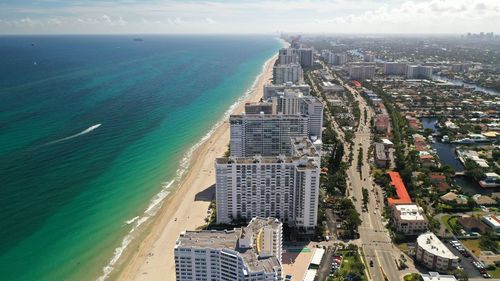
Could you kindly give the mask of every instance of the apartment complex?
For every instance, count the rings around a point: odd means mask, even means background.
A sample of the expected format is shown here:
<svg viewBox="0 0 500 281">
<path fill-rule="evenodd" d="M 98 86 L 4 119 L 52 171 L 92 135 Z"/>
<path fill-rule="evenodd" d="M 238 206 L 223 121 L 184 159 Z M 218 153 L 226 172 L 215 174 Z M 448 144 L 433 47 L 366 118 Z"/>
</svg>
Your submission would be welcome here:
<svg viewBox="0 0 500 281">
<path fill-rule="evenodd" d="M 314 61 L 313 58 L 313 48 L 306 48 L 300 47 L 302 48 L 283 48 L 279 50 L 278 63 L 280 65 L 285 65 L 294 63 L 299 64 L 303 67 L 308 67 L 312 66 Z"/>
<path fill-rule="evenodd" d="M 217 223 L 230 223 L 234 220 L 241 219 L 249 220 L 254 217 L 274 217 L 291 226 L 313 230 L 316 224 L 320 175 L 320 154 L 306 136 L 289 139 L 290 145 L 290 151 L 289 156 L 282 155 L 274 156 L 261 156 L 218 158 L 216 162 L 216 191 Z"/>
<path fill-rule="evenodd" d="M 387 75 L 402 75 L 400 76 L 406 75 L 407 65 L 407 63 L 405 62 L 388 62 L 384 63 L 384 74 Z"/>
<path fill-rule="evenodd" d="M 402 204 L 393 206 L 393 223 L 397 231 L 404 234 L 409 235 L 413 235 L 428 231 L 427 230 L 428 222 L 424 215 L 423 209 L 419 206 L 415 204 Z"/>
<path fill-rule="evenodd" d="M 300 64 L 300 58 L 297 49 L 287 48 L 283 48 L 279 50 L 278 59 L 278 63 L 279 65 L 296 64 Z"/>
<path fill-rule="evenodd" d="M 375 64 L 351 64 L 349 67 L 349 77 L 352 79 L 363 80 L 368 79 L 372 79 L 375 75 Z"/>
<path fill-rule="evenodd" d="M 309 119 L 306 115 L 292 114 L 294 115 L 274 114 L 244 114 L 240 115 L 230 115 L 230 142 L 231 156 L 238 157 L 250 157 L 255 155 L 270 156 L 276 156 L 282 154 L 290 154 L 291 146 L 290 138 L 295 137 L 308 137 L 308 129 Z"/>
<path fill-rule="evenodd" d="M 406 78 L 409 79 L 432 79 L 432 76 L 433 68 L 430 66 L 412 65 L 408 65 L 407 67 Z"/>
<path fill-rule="evenodd" d="M 457 269 L 459 262 L 459 258 L 450 251 L 438 238 L 435 234 L 431 232 L 426 233 L 422 234 L 417 238 L 416 253 L 416 260 L 424 265 L 430 269 L 444 272 L 450 270 Z"/>
<path fill-rule="evenodd" d="M 289 115 L 292 114 L 302 114 L 308 116 L 308 133 L 311 138 L 316 139 L 321 139 L 322 135 L 323 111 L 323 104 L 316 97 L 308 95 L 304 95 L 300 90 L 288 90 L 288 89 L 283 92 L 279 92 L 271 99 L 276 106 L 276 112 Z"/>
<path fill-rule="evenodd" d="M 273 67 L 273 83 L 276 84 L 282 84 L 288 82 L 294 83 L 295 84 L 299 84 L 303 83 L 303 71 L 301 65 L 297 63 L 289 63 L 291 64 L 281 65 L 277 65 Z"/>
<path fill-rule="evenodd" d="M 281 264 L 282 246 L 282 223 L 273 218 L 253 218 L 246 227 L 222 231 L 187 231 L 181 234 L 177 241 L 174 249 L 176 276 L 176 281 L 192 281 L 197 280 L 220 281 L 277 281 L 282 280 Z"/>
</svg>

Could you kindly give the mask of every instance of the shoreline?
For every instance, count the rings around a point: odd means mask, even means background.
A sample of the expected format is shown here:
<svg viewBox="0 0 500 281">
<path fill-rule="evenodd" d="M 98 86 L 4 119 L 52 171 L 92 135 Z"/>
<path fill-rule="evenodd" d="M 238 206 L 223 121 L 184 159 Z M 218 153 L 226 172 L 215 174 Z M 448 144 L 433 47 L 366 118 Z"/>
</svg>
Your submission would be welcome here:
<svg viewBox="0 0 500 281">
<path fill-rule="evenodd" d="M 226 150 L 229 142 L 229 129 L 228 118 L 230 114 L 237 114 L 243 112 L 245 103 L 259 101 L 263 94 L 263 87 L 272 77 L 272 70 L 278 55 L 274 55 L 264 63 L 261 73 L 257 76 L 250 89 L 227 110 L 222 118 L 206 136 L 188 152 L 189 159 L 187 163 L 189 167 L 181 178 L 177 189 L 171 191 L 162 204 L 147 231 L 140 237 L 142 241 L 138 241 L 129 246 L 134 246 L 134 250 L 130 249 L 124 257 L 124 261 L 118 264 L 111 275 L 111 279 L 116 280 L 175 280 L 175 264 L 173 258 L 173 253 L 175 242 L 182 231 L 195 229 L 205 224 L 205 219 L 211 201 L 215 194 L 215 180 L 214 161 L 216 157 L 221 157 Z"/>
</svg>

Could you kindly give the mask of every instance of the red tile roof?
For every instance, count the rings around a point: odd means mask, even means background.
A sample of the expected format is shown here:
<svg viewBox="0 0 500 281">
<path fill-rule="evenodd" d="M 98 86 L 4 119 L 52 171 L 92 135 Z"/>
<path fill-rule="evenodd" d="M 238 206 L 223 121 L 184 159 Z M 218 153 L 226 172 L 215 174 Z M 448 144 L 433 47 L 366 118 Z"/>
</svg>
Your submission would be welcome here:
<svg viewBox="0 0 500 281">
<path fill-rule="evenodd" d="M 389 175 L 391 179 L 391 184 L 395 187 L 398 198 L 387 198 L 389 206 L 391 206 L 399 204 L 405 204 L 412 203 L 411 199 L 401 178 L 399 173 L 397 172 L 388 172 Z"/>
</svg>

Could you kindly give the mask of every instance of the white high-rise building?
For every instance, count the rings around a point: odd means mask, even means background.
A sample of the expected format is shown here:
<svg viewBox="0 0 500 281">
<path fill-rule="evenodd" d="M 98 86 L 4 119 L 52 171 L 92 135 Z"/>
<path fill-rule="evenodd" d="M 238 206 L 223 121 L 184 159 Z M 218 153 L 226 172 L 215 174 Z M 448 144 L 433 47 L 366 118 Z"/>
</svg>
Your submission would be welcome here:
<svg viewBox="0 0 500 281">
<path fill-rule="evenodd" d="M 285 65 L 294 63 L 299 64 L 303 67 L 309 67 L 313 65 L 314 61 L 313 52 L 313 48 L 302 48 L 294 49 L 296 48 L 283 48 L 279 50 L 278 63 L 280 65 Z"/>
<path fill-rule="evenodd" d="M 290 137 L 308 137 L 308 130 L 309 120 L 307 116 L 295 114 L 291 115 L 277 114 L 270 115 L 268 114 L 242 114 L 240 115 L 230 115 L 230 148 L 231 156 L 244 157 L 257 155 L 270 156 L 276 156 L 282 154 L 289 154 L 291 147 Z"/>
<path fill-rule="evenodd" d="M 276 104 L 276 112 L 288 115 L 295 114 L 305 114 L 308 118 L 308 132 L 312 140 L 321 139 L 322 135 L 323 113 L 323 103 L 313 96 L 305 95 L 299 90 L 286 89 L 282 92 L 276 93 L 271 99 L 273 104 Z"/>
<path fill-rule="evenodd" d="M 407 63 L 405 62 L 388 62 L 384 63 L 384 74 L 387 75 L 406 75 L 407 67 Z"/>
<path fill-rule="evenodd" d="M 300 55 L 296 49 L 290 48 L 283 48 L 279 50 L 278 59 L 278 64 L 281 65 L 296 64 L 300 64 Z"/>
<path fill-rule="evenodd" d="M 303 72 L 302 68 L 299 64 L 295 63 L 291 63 L 291 64 L 282 65 L 278 65 L 273 67 L 273 83 L 278 85 L 283 83 L 290 82 L 295 84 L 299 84 L 303 83 Z"/>
<path fill-rule="evenodd" d="M 187 231 L 181 234 L 177 241 L 174 249 L 176 276 L 176 281 L 194 281 L 198 280 L 215 281 L 278 281 L 282 280 L 281 258 L 282 254 L 282 223 L 274 218 L 253 218 L 246 227 L 222 231 Z"/>
<path fill-rule="evenodd" d="M 411 65 L 407 66 L 406 78 L 409 79 L 432 79 L 432 74 L 433 70 L 432 66 Z"/>
<path fill-rule="evenodd" d="M 264 85 L 264 91 L 263 100 L 267 100 L 275 96 L 279 93 L 283 92 L 287 90 L 297 90 L 303 93 L 303 95 L 310 95 L 310 86 L 306 84 L 298 84 L 298 85 L 288 82 L 289 83 L 279 84 L 280 85 L 274 84 L 268 84 Z"/>
<path fill-rule="evenodd" d="M 312 143 L 306 138 L 292 138 L 291 156 L 282 155 L 269 157 L 262 156 L 218 158 L 216 162 L 216 191 L 217 223 L 230 223 L 234 220 L 244 219 L 248 220 L 256 216 L 275 217 L 291 226 L 313 231 L 317 221 L 318 199 L 320 175 L 320 155 Z"/>
<path fill-rule="evenodd" d="M 300 63 L 302 67 L 308 67 L 313 66 L 314 62 L 314 53 L 312 48 L 299 48 L 298 52 L 299 50 Z"/>
<path fill-rule="evenodd" d="M 352 79 L 360 79 L 358 80 L 372 79 L 375 75 L 375 65 L 373 64 L 351 64 L 349 67 L 349 77 Z"/>
</svg>

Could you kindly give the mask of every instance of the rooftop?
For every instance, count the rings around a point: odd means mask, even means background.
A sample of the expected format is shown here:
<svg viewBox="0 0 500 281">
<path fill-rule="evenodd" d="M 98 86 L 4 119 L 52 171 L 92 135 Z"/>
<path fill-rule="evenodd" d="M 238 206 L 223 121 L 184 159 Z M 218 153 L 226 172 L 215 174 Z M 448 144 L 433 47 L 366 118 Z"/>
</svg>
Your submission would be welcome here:
<svg viewBox="0 0 500 281">
<path fill-rule="evenodd" d="M 398 198 L 388 198 L 388 203 L 390 206 L 398 204 L 405 204 L 412 203 L 411 199 L 401 178 L 399 173 L 397 172 L 388 172 L 389 175 L 391 179 L 391 185 L 395 187 Z"/>
<path fill-rule="evenodd" d="M 458 259 L 458 257 L 453 254 L 438 238 L 435 234 L 431 232 L 426 232 L 428 233 L 421 234 L 417 239 L 417 244 L 427 252 L 440 257 L 451 259 Z"/>
<path fill-rule="evenodd" d="M 396 209 L 399 213 L 399 217 L 403 220 L 409 220 L 407 221 L 414 220 L 412 221 L 419 220 L 425 220 L 425 218 L 423 214 L 423 209 L 417 205 L 415 204 L 407 204 L 409 205 L 403 204 L 405 205 L 396 205 L 395 207 Z"/>
<path fill-rule="evenodd" d="M 483 216 L 483 220 L 491 225 L 495 227 L 500 227 L 500 218 L 494 215 L 490 215 L 492 216 Z"/>
<path fill-rule="evenodd" d="M 457 281 L 457 279 L 452 275 L 441 275 L 437 272 L 429 272 L 429 274 L 421 274 L 422 280 L 423 281 Z"/>
<path fill-rule="evenodd" d="M 276 218 L 253 218 L 246 227 L 240 228 L 236 228 L 232 230 L 217 231 L 213 230 L 189 231 L 184 232 L 178 237 L 175 248 L 181 247 L 186 248 L 207 249 L 229 250 L 237 252 L 242 258 L 248 268 L 253 271 L 259 271 L 272 272 L 274 267 L 280 265 L 280 261 L 275 256 L 259 257 L 258 252 L 257 239 L 261 230 L 265 227 L 270 227 L 273 229 L 281 228 L 281 224 Z M 249 238 L 253 240 L 251 247 L 240 247 L 240 239 L 247 239 Z"/>
</svg>

